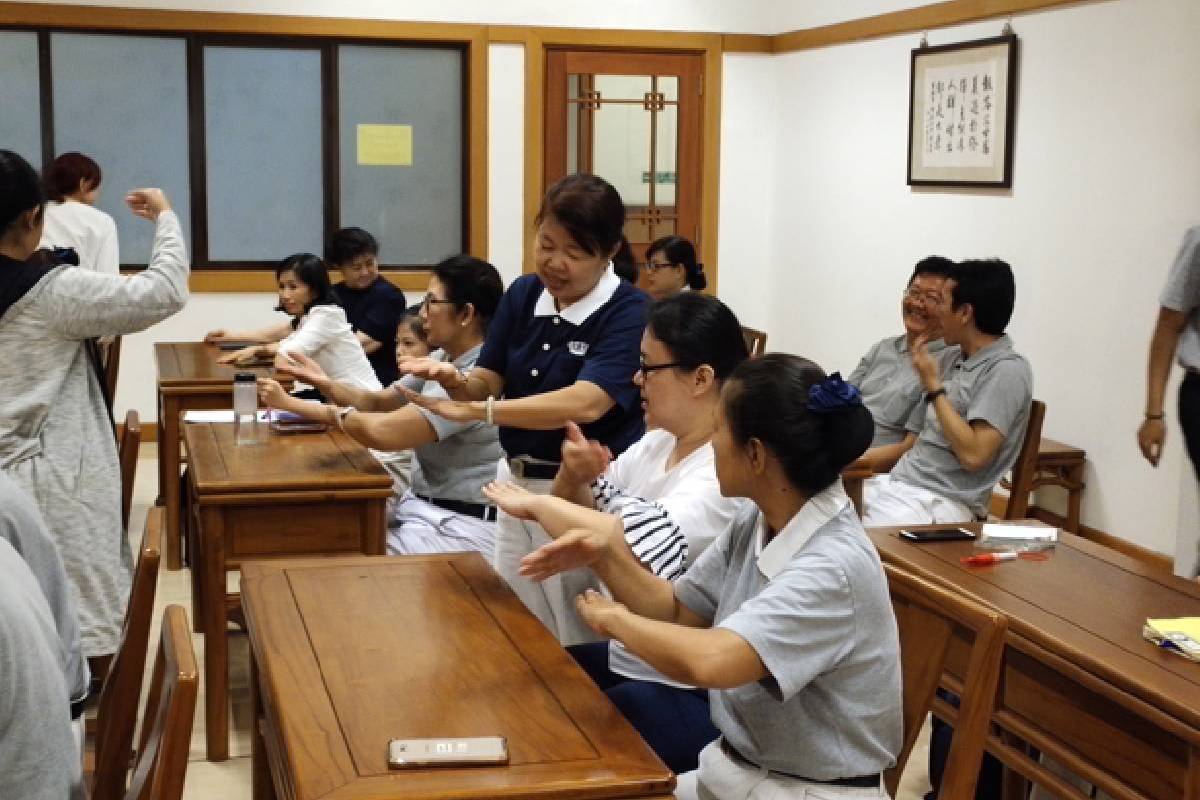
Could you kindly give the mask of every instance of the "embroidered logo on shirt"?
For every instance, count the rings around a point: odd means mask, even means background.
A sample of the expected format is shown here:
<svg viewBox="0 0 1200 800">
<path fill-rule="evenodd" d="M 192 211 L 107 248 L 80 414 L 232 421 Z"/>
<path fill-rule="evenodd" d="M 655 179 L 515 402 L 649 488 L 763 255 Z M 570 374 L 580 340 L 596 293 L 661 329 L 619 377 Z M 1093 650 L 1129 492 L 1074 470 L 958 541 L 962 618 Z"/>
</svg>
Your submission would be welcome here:
<svg viewBox="0 0 1200 800">
<path fill-rule="evenodd" d="M 581 341 L 571 341 L 567 343 L 568 352 L 572 355 L 577 356 L 584 356 L 587 352 L 589 348 L 589 343 Z"/>
</svg>

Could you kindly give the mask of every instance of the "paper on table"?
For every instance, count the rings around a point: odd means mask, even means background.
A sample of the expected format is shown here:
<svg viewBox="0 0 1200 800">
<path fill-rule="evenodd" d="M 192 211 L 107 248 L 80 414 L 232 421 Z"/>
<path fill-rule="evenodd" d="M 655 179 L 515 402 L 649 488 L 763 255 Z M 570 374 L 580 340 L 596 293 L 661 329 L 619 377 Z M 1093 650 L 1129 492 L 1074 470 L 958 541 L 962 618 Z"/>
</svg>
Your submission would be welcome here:
<svg viewBox="0 0 1200 800">
<path fill-rule="evenodd" d="M 1034 541 L 1045 541 L 1056 542 L 1058 530 L 1052 527 L 1027 525 L 985 524 L 982 528 L 982 535 L 983 539 Z"/>
</svg>

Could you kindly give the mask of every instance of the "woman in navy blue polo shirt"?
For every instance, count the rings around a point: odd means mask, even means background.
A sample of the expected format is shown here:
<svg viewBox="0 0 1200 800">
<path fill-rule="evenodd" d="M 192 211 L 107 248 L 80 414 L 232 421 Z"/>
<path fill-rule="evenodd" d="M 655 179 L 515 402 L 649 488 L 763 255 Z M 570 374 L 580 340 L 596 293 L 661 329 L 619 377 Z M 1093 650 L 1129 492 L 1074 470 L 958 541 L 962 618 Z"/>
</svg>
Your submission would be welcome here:
<svg viewBox="0 0 1200 800">
<path fill-rule="evenodd" d="M 611 261 L 624 233 L 625 209 L 617 190 L 601 178 L 582 174 L 565 177 L 549 189 L 538 215 L 534 250 L 535 274 L 521 276 L 509 287 L 491 324 L 477 364 L 468 374 L 459 373 L 451 364 L 418 360 L 399 363 L 400 371 L 439 381 L 452 399 L 440 401 L 414 396 L 410 400 L 452 420 L 485 420 L 500 426 L 500 441 L 505 454 L 498 467 L 498 480 L 511 480 L 537 493 L 549 492 L 561 455 L 564 427 L 569 421 L 579 424 L 587 438 L 600 441 L 616 457 L 645 432 L 639 393 L 631 379 L 639 366 L 640 343 L 649 300 L 640 290 L 616 277 Z M 538 524 L 501 514 L 498 520 L 495 566 L 534 614 L 567 645 L 596 639 L 574 611 L 574 596 L 593 580 L 584 569 L 538 585 L 518 575 L 519 559 L 549 540 Z"/>
</svg>

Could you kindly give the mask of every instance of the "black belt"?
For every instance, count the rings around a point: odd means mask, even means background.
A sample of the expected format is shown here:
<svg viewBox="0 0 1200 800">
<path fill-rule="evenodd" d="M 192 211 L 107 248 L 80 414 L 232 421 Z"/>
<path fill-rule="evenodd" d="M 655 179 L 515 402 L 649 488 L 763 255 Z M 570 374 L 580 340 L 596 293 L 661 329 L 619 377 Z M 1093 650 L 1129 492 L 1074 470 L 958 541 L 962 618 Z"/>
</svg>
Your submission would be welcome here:
<svg viewBox="0 0 1200 800">
<path fill-rule="evenodd" d="M 557 463 L 535 462 L 523 457 L 508 459 L 508 466 L 514 477 L 520 478 L 543 479 L 554 479 L 558 473 L 560 465 Z"/>
<path fill-rule="evenodd" d="M 487 521 L 496 521 L 498 512 L 496 506 L 484 504 L 432 497 L 418 494 L 417 497 L 442 509 Z"/>
<path fill-rule="evenodd" d="M 769 769 L 768 772 L 803 781 L 818 784 L 844 787 L 867 788 L 878 787 L 881 783 L 881 774 L 877 773 L 872 775 L 821 780 L 793 774 L 777 770 Z M 728 756 L 735 760 L 756 768 L 763 768 L 744 756 L 723 736 L 719 740 L 722 749 Z"/>
</svg>

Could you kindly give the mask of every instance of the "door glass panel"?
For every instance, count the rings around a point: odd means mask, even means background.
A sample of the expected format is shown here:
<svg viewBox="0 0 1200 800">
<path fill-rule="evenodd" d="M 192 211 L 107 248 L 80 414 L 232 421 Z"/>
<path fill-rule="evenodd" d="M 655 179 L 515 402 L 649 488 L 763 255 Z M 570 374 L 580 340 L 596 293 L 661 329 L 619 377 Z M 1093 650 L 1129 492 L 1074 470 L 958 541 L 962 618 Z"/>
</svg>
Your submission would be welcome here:
<svg viewBox="0 0 1200 800">
<path fill-rule="evenodd" d="M 679 79 L 675 76 L 659 76 L 657 79 L 657 85 L 658 91 L 664 95 L 664 99 L 669 102 L 677 102 L 679 98 L 678 93 L 678 87 Z"/>
<path fill-rule="evenodd" d="M 654 203 L 661 208 L 673 208 L 676 202 L 678 129 L 678 106 L 667 105 L 655 115 L 656 128 L 655 147 Z"/>
<path fill-rule="evenodd" d="M 616 75 L 598 75 L 594 75 L 594 90 L 599 92 L 601 101 L 620 100 L 633 100 L 640 101 L 644 100 L 646 94 L 652 91 L 652 78 L 648 76 Z"/>
<path fill-rule="evenodd" d="M 620 194 L 626 205 L 648 205 L 650 201 L 648 176 L 651 169 L 651 114 L 640 104 L 602 102 L 599 109 L 591 113 L 593 125 L 592 171 L 612 184 Z"/>
</svg>

